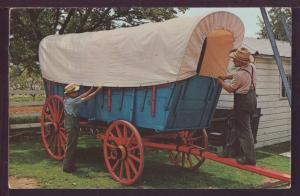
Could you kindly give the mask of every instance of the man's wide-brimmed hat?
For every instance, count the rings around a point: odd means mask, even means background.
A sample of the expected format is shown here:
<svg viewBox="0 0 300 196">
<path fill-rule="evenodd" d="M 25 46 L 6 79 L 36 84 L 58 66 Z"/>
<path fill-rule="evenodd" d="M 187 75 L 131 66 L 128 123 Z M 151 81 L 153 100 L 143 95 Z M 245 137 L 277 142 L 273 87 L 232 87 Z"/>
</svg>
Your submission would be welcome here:
<svg viewBox="0 0 300 196">
<path fill-rule="evenodd" d="M 232 52 L 228 55 L 232 58 L 237 60 L 241 62 L 248 63 L 252 63 L 254 62 L 254 58 L 252 54 L 251 54 L 249 50 L 243 47 L 241 48 L 230 51 Z"/>
<path fill-rule="evenodd" d="M 64 89 L 64 93 L 66 94 L 75 92 L 79 90 L 80 88 L 80 86 L 76 84 L 72 83 L 70 84 L 68 84 Z"/>
</svg>

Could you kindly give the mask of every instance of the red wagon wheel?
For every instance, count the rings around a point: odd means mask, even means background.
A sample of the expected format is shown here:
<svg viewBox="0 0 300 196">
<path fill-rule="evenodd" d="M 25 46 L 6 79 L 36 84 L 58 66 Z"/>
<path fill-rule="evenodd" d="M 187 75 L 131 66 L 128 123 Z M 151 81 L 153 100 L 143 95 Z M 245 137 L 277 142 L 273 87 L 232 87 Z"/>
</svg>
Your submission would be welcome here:
<svg viewBox="0 0 300 196">
<path fill-rule="evenodd" d="M 178 151 L 170 151 L 169 154 L 169 159 L 171 163 L 179 167 L 193 171 L 196 170 L 204 163 L 205 159 L 204 157 L 198 156 L 188 153 L 186 153 Z M 203 150 L 207 149 L 208 141 L 207 134 L 205 129 L 198 131 L 182 131 L 178 133 L 178 137 L 182 140 L 182 145 L 185 145 L 198 148 L 202 148 Z"/>
<path fill-rule="evenodd" d="M 59 96 L 56 95 L 48 97 L 48 98 L 45 103 L 42 110 L 40 122 L 41 124 L 41 134 L 45 149 L 50 156 L 57 160 L 61 160 L 65 157 L 64 156 L 66 145 L 66 135 L 64 127 L 64 117 L 63 119 L 64 112 L 64 108 L 63 99 Z"/>
<path fill-rule="evenodd" d="M 126 121 L 122 120 L 117 120 L 110 125 L 107 130 L 104 140 L 104 157 L 107 168 L 109 172 L 113 179 L 121 183 L 126 185 L 130 185 L 137 181 L 139 177 L 140 177 L 144 167 L 143 146 L 142 140 L 140 135 L 136 128 L 130 123 Z"/>
</svg>

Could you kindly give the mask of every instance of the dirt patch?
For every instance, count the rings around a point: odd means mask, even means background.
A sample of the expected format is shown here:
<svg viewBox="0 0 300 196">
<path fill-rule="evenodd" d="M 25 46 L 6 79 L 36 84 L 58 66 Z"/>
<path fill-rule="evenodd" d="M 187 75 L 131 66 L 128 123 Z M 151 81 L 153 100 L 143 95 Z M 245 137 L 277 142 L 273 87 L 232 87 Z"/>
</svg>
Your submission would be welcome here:
<svg viewBox="0 0 300 196">
<path fill-rule="evenodd" d="M 14 176 L 9 176 L 9 187 L 13 189 L 28 189 L 41 188 L 41 187 L 36 179 L 32 178 L 18 178 Z"/>
<path fill-rule="evenodd" d="M 23 106 L 21 107 L 9 107 L 9 113 L 12 114 L 28 113 L 32 113 L 41 112 L 42 108 L 42 106 Z"/>
</svg>

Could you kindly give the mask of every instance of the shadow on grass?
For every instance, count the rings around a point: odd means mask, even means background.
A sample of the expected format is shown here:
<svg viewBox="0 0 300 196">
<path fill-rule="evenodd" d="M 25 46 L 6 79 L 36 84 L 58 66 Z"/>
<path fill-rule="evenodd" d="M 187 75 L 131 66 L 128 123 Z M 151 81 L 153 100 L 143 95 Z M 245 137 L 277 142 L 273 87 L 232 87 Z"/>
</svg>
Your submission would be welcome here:
<svg viewBox="0 0 300 196">
<path fill-rule="evenodd" d="M 42 161 L 46 160 L 52 165 L 62 164 L 62 161 L 58 161 L 54 159 L 48 155 L 45 149 L 42 141 L 40 137 L 36 136 L 29 139 L 23 140 L 20 139 L 10 142 L 9 147 L 9 158 L 11 162 L 14 162 L 14 164 L 36 164 Z M 103 158 L 101 149 L 97 143 L 96 143 L 95 139 L 90 137 L 83 136 L 79 138 L 77 152 L 77 157 L 78 163 L 88 164 L 96 166 L 99 161 L 100 157 Z"/>
<path fill-rule="evenodd" d="M 260 151 L 256 151 L 256 160 L 264 159 L 270 157 L 275 155 L 273 154 L 267 153 Z"/>
<path fill-rule="evenodd" d="M 258 160 L 274 156 L 276 154 L 278 155 L 282 153 L 287 152 L 291 150 L 290 143 L 291 142 L 284 142 L 282 143 L 270 146 L 268 146 L 256 149 L 256 159 Z"/>
<path fill-rule="evenodd" d="M 201 168 L 195 171 L 191 171 L 185 170 L 181 168 L 161 162 L 146 160 L 145 163 L 145 167 L 142 175 L 140 180 L 135 184 L 136 187 L 141 188 L 180 188 L 184 187 L 195 188 L 208 188 L 231 187 L 249 187 L 249 184 L 245 184 L 240 181 L 232 179 L 224 178 L 217 176 L 212 173 L 204 172 Z"/>
<path fill-rule="evenodd" d="M 283 153 L 288 152 L 291 150 L 291 145 L 290 141 L 286 142 L 285 142 L 274 145 L 264 147 L 256 149 L 259 151 L 261 151 L 274 154 L 279 154 Z"/>
</svg>

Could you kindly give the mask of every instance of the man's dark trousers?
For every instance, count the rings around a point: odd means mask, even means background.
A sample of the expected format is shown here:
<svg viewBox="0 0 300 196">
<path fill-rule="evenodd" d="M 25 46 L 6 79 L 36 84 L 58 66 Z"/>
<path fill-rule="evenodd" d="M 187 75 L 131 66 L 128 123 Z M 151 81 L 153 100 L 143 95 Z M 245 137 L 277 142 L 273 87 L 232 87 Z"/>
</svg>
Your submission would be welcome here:
<svg viewBox="0 0 300 196">
<path fill-rule="evenodd" d="M 252 132 L 251 125 L 250 121 L 251 115 L 250 113 L 242 110 L 236 110 L 234 111 L 235 121 L 234 126 L 236 137 L 237 137 L 243 153 L 246 158 L 251 161 L 254 161 L 254 163 L 256 159 L 254 145 L 254 140 Z"/>
<path fill-rule="evenodd" d="M 63 162 L 63 169 L 69 169 L 73 167 L 75 167 L 76 154 L 77 146 L 77 142 L 79 134 L 79 120 L 78 118 L 71 115 L 69 115 L 65 110 L 64 124 L 67 135 L 67 143 L 64 161 Z"/>
</svg>

